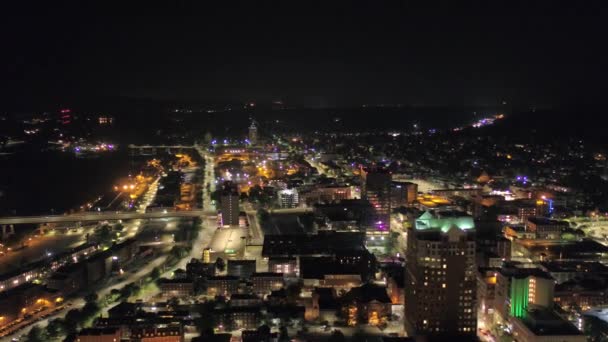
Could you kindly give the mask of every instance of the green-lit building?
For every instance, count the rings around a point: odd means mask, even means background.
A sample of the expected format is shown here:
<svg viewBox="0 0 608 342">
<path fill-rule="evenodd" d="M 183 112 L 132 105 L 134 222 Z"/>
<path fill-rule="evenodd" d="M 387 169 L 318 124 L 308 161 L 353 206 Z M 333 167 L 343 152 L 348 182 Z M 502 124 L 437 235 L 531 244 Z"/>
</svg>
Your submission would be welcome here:
<svg viewBox="0 0 608 342">
<path fill-rule="evenodd" d="M 546 272 L 538 268 L 523 267 L 522 265 L 508 264 L 497 272 L 496 283 L 496 305 L 495 310 L 498 315 L 500 315 L 499 320 L 505 321 L 510 317 L 525 318 L 527 312 L 530 307 L 538 307 L 551 308 L 553 305 L 555 280 Z"/>
<path fill-rule="evenodd" d="M 438 229 L 445 233 L 452 227 L 454 226 L 460 229 L 465 230 L 474 229 L 475 226 L 473 218 L 464 212 L 456 211 L 434 211 L 436 212 L 426 211 L 415 221 L 415 226 L 417 230 Z"/>
<path fill-rule="evenodd" d="M 427 211 L 415 220 L 414 228 L 409 230 L 407 239 L 405 288 L 406 328 L 409 335 L 424 335 L 437 338 L 455 338 L 459 340 L 475 339 L 477 327 L 476 298 L 475 229 L 473 218 L 466 213 L 458 211 Z"/>
</svg>

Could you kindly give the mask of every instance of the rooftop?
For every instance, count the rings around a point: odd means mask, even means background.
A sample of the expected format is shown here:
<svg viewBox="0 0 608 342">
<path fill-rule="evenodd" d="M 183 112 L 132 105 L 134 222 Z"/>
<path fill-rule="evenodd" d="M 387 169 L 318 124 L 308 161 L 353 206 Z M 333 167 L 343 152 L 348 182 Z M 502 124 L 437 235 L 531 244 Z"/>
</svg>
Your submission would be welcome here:
<svg viewBox="0 0 608 342">
<path fill-rule="evenodd" d="M 538 336 L 549 336 L 582 335 L 582 332 L 569 322 L 565 320 L 551 310 L 532 309 L 528 311 L 526 317 L 520 320 L 525 324 L 528 329 Z"/>
<path fill-rule="evenodd" d="M 532 223 L 538 225 L 564 225 L 568 226 L 568 222 L 556 220 L 544 217 L 528 217 L 527 220 Z"/>
<path fill-rule="evenodd" d="M 465 212 L 450 210 L 448 211 L 425 211 L 420 217 L 416 219 L 415 225 L 417 230 L 436 229 L 440 229 L 441 231 L 446 232 L 453 226 L 455 226 L 462 230 L 473 229 L 475 228 L 475 224 L 473 218 Z"/>
<path fill-rule="evenodd" d="M 79 336 L 94 336 L 109 335 L 113 335 L 119 332 L 120 329 L 117 327 L 103 327 L 101 328 L 85 328 L 80 331 L 78 335 Z"/>
</svg>

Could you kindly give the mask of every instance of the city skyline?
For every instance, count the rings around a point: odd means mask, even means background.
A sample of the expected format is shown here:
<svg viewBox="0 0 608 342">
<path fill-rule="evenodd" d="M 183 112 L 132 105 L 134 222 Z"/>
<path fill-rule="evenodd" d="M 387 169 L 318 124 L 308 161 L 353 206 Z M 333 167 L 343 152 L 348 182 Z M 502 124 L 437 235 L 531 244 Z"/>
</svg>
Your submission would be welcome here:
<svg viewBox="0 0 608 342">
<path fill-rule="evenodd" d="M 424 342 L 447 341 L 504 342 L 608 342 L 608 147 L 603 89 L 606 75 L 602 3 L 461 3 L 444 6 L 406 2 L 279 2 L 215 3 L 181 1 L 169 3 L 22 4 L 14 2 L 4 7 L 0 27 L 5 34 L 0 55 L 0 341 L 51 342 Z"/>
</svg>

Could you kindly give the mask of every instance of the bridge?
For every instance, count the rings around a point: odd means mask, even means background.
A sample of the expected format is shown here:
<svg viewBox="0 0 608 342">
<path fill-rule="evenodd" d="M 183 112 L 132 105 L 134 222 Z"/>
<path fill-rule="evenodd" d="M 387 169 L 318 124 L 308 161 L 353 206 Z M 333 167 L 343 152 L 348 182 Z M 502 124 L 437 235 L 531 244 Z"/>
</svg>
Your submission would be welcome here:
<svg viewBox="0 0 608 342">
<path fill-rule="evenodd" d="M 124 220 L 135 219 L 149 219 L 191 217 L 214 216 L 218 213 L 212 210 L 193 210 L 191 211 L 158 211 L 142 213 L 138 212 L 90 212 L 65 215 L 33 216 L 24 216 L 0 217 L 0 225 L 29 224 L 58 223 L 71 222 L 102 221 Z M 294 214 L 312 212 L 312 208 L 290 208 L 288 209 L 279 209 L 269 210 L 270 214 Z"/>
<path fill-rule="evenodd" d="M 127 146 L 132 149 L 151 149 L 155 148 L 162 149 L 192 149 L 196 147 L 195 145 L 137 145 L 131 144 Z"/>
<path fill-rule="evenodd" d="M 199 217 L 209 215 L 216 215 L 216 211 L 193 210 L 191 211 L 159 211 L 143 213 L 137 212 L 91 212 L 66 215 L 31 216 L 0 217 L 0 225 L 23 224 L 61 223 L 66 222 L 104 221 L 120 220 L 139 219 L 173 218 L 180 217 Z"/>
</svg>

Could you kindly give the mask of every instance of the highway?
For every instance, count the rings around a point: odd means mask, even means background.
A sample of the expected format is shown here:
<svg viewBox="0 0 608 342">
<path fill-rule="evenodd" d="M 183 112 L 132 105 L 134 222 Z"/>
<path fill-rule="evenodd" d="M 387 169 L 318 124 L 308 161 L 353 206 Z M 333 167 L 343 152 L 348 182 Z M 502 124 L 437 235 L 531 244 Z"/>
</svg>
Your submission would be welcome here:
<svg viewBox="0 0 608 342">
<path fill-rule="evenodd" d="M 126 219 L 136 219 L 125 224 L 128 236 L 142 239 L 142 230 L 150 230 L 140 227 L 142 222 L 137 219 L 154 218 L 168 218 L 204 216 L 203 227 L 199 233 L 197 240 L 193 243 L 190 255 L 182 259 L 175 268 L 184 268 L 191 258 L 201 258 L 203 248 L 208 245 L 215 231 L 216 221 L 216 212 L 210 203 L 210 193 L 204 189 L 203 194 L 204 207 L 208 210 L 199 210 L 191 211 L 142 213 L 155 196 L 157 185 L 156 181 L 146 196 L 146 200 L 139 209 L 140 212 L 114 213 L 89 213 L 66 216 L 54 216 L 54 221 L 49 221 L 49 216 L 41 217 L 22 217 L 17 223 L 27 222 L 36 223 L 36 219 L 43 219 L 41 223 L 48 222 L 95 221 Z M 114 277 L 89 290 L 97 292 L 101 299 L 113 289 L 119 289 L 130 283 L 135 283 L 145 278 L 156 267 L 161 267 L 167 259 L 167 252 L 173 244 L 169 244 L 164 241 L 157 242 L 147 242 L 159 244 L 165 247 L 162 254 L 146 263 L 143 267 L 133 270 L 128 270 L 123 277 Z M 35 326 L 45 327 L 50 320 L 64 316 L 70 310 L 84 306 L 84 298 L 69 299 L 70 305 L 46 318 L 38 321 L 34 324 L 30 321 L 26 322 L 28 326 L 22 329 L 12 329 L 11 335 L 3 336 L 0 340 L 8 340 L 12 338 L 25 335 Z M 209 156 L 205 156 L 207 163 L 205 173 L 206 178 L 213 179 L 213 163 Z M 176 227 L 169 222 L 161 229 L 167 233 L 167 226 Z M 211 185 L 213 191 L 214 184 Z"/>
<path fill-rule="evenodd" d="M 196 217 L 208 215 L 215 215 L 216 211 L 194 210 L 189 211 L 164 211 L 141 213 L 143 212 L 91 212 L 66 215 L 31 216 L 0 217 L 0 225 L 21 224 L 34 224 L 49 223 L 70 222 L 103 221 L 138 219 L 171 218 L 180 217 Z"/>
<path fill-rule="evenodd" d="M 169 218 L 192 217 L 211 216 L 217 214 L 216 210 L 208 209 L 206 210 L 176 211 L 164 211 L 141 213 L 143 212 L 91 212 L 66 215 L 30 216 L 0 217 L 0 225 L 21 224 L 37 224 L 48 223 L 71 222 L 100 221 L 126 220 L 133 219 L 148 219 Z M 293 213 L 301 213 L 312 212 L 312 208 L 289 208 L 287 209 L 275 209 L 270 211 L 270 213 L 284 214 Z"/>
</svg>

